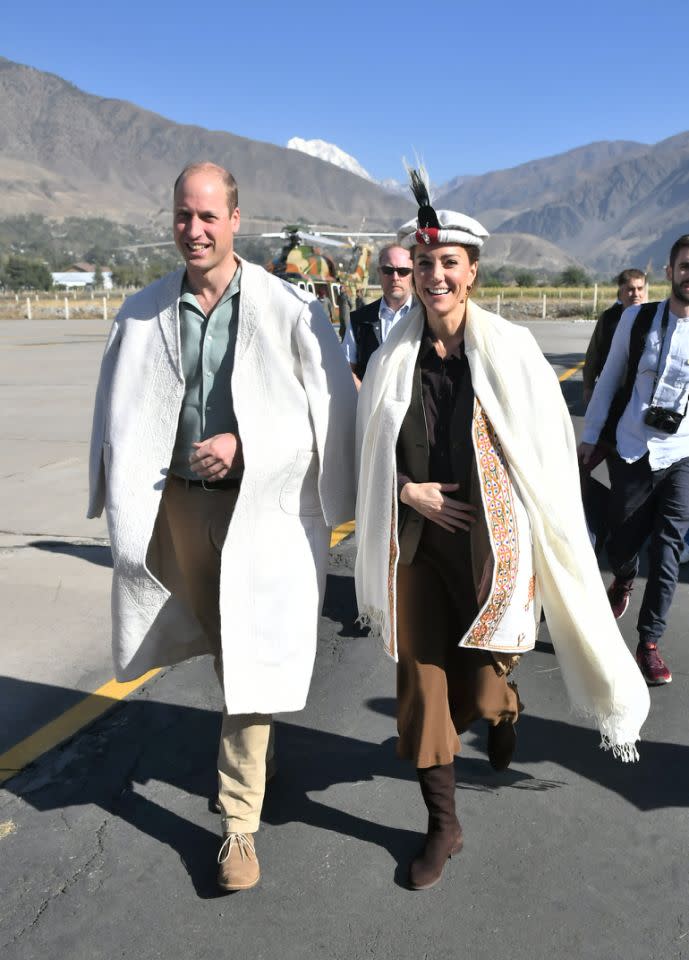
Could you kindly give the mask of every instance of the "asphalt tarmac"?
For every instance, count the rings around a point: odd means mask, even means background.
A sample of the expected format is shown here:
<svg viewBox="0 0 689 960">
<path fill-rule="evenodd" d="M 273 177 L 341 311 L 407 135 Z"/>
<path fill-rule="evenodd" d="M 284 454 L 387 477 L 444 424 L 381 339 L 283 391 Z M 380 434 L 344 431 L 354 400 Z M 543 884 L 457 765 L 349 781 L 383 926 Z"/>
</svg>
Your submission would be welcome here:
<svg viewBox="0 0 689 960">
<path fill-rule="evenodd" d="M 394 666 L 355 624 L 352 537 L 333 548 L 314 679 L 306 711 L 277 717 L 278 773 L 268 788 L 257 845 L 263 878 L 254 890 L 223 897 L 213 883 L 221 825 L 207 803 L 214 792 L 220 697 L 210 661 L 204 658 L 158 672 L 121 701 L 112 693 L 109 636 L 110 555 L 104 521 L 85 521 L 87 444 L 94 386 L 106 330 L 99 321 L 0 321 L 1 476 L 0 544 L 0 777 L 9 777 L 0 787 L 0 956 L 5 960 L 71 960 L 175 958 L 246 960 L 450 960 L 543 960 L 547 959 L 672 960 L 689 957 L 689 737 L 686 720 L 689 703 L 689 565 L 683 570 L 663 648 L 674 677 L 672 685 L 651 691 L 652 707 L 640 747 L 641 763 L 624 765 L 599 749 L 597 733 L 572 718 L 546 628 L 515 675 L 526 710 L 519 722 L 517 751 L 510 770 L 497 775 L 486 762 L 484 726 L 469 731 L 456 764 L 458 812 L 465 831 L 465 850 L 449 862 L 440 885 L 427 892 L 410 892 L 404 885 L 406 867 L 421 841 L 426 818 L 413 770 L 395 757 Z M 593 326 L 585 323 L 548 322 L 529 324 L 559 376 L 581 361 Z M 10 777 L 18 748 L 86 704 L 102 716 Z M 561 383 L 577 428 L 582 414 L 579 373 Z M 620 627 L 632 650 L 643 575 Z"/>
</svg>

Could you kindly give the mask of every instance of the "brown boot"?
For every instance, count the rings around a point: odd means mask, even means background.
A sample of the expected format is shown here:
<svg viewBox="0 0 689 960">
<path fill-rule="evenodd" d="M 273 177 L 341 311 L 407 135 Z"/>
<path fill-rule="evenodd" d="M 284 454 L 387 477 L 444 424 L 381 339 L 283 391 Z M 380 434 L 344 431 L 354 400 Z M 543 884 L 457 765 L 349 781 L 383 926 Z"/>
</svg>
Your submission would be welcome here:
<svg viewBox="0 0 689 960">
<path fill-rule="evenodd" d="M 430 888 L 439 881 L 447 859 L 461 850 L 463 845 L 462 830 L 455 812 L 455 782 L 454 763 L 416 770 L 423 798 L 428 810 L 428 832 L 421 852 L 411 863 L 409 875 L 409 885 L 411 889 L 420 890 Z"/>
<path fill-rule="evenodd" d="M 260 869 L 255 849 L 253 835 L 240 833 L 224 833 L 223 842 L 218 855 L 218 870 L 217 879 L 218 885 L 223 891 L 230 892 L 251 888 L 258 883 L 260 876 Z"/>
<path fill-rule="evenodd" d="M 489 761 L 493 769 L 497 771 L 503 771 L 508 768 L 512 760 L 516 744 L 516 733 L 514 725 L 510 719 L 506 719 L 495 725 L 491 725 L 488 732 L 487 749 Z"/>
</svg>

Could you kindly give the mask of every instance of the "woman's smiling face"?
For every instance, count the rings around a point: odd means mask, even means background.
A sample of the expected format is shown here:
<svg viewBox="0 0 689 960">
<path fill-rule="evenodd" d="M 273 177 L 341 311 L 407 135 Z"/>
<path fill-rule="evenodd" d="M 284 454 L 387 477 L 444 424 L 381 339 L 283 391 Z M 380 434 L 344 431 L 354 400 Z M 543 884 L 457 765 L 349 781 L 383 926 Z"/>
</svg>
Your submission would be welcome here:
<svg viewBox="0 0 689 960">
<path fill-rule="evenodd" d="M 432 244 L 428 246 L 416 245 L 414 252 L 414 278 L 417 298 L 423 303 L 429 318 L 434 317 L 462 320 L 464 313 L 468 290 L 474 282 L 479 262 L 471 263 L 466 250 L 463 246 L 450 244 Z"/>
</svg>

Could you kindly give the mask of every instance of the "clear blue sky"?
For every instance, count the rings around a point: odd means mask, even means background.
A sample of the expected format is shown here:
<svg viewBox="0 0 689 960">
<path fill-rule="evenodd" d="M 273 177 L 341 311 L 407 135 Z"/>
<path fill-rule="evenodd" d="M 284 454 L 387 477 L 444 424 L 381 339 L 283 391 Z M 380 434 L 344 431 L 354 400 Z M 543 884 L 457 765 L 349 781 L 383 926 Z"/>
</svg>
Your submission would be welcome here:
<svg viewBox="0 0 689 960">
<path fill-rule="evenodd" d="M 689 128 L 689 82 L 686 77 L 689 0 L 596 0 L 582 0 L 565 6 L 539 0 L 516 2 L 342 2 L 220 2 L 209 0 L 185 5 L 171 0 L 120 0 L 111 4 L 30 1 L 6 5 L 0 23 L 0 55 L 59 75 L 90 93 L 128 100 L 179 122 L 193 123 L 283 145 L 293 136 L 325 139 L 354 155 L 374 177 L 404 179 L 401 156 L 422 155 L 435 183 L 456 175 L 501 169 L 598 140 L 626 139 L 652 143 Z"/>
</svg>

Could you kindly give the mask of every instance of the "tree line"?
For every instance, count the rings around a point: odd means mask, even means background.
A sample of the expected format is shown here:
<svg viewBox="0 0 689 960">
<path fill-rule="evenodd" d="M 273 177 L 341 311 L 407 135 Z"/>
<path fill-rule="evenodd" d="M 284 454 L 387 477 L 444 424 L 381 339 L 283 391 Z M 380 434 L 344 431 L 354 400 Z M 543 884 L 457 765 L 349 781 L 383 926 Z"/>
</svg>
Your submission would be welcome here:
<svg viewBox="0 0 689 960">
<path fill-rule="evenodd" d="M 68 217 L 61 221 L 54 221 L 35 214 L 0 219 L 0 286 L 6 290 L 46 290 L 51 288 L 51 272 L 68 269 L 74 262 L 85 261 L 112 271 L 113 283 L 118 288 L 141 288 L 181 264 L 175 247 L 126 249 L 137 244 L 169 240 L 169 226 L 158 224 L 139 226 L 118 224 L 103 218 Z M 480 274 L 483 287 L 558 285 L 565 287 L 589 287 L 593 281 L 582 267 L 571 266 L 560 272 L 556 277 L 532 270 L 505 265 L 499 268 L 482 265 Z M 266 263 L 277 251 L 263 238 L 242 238 L 240 234 L 241 245 L 238 249 L 241 255 L 254 262 Z M 371 282 L 375 281 L 375 269 L 371 270 Z"/>
</svg>

